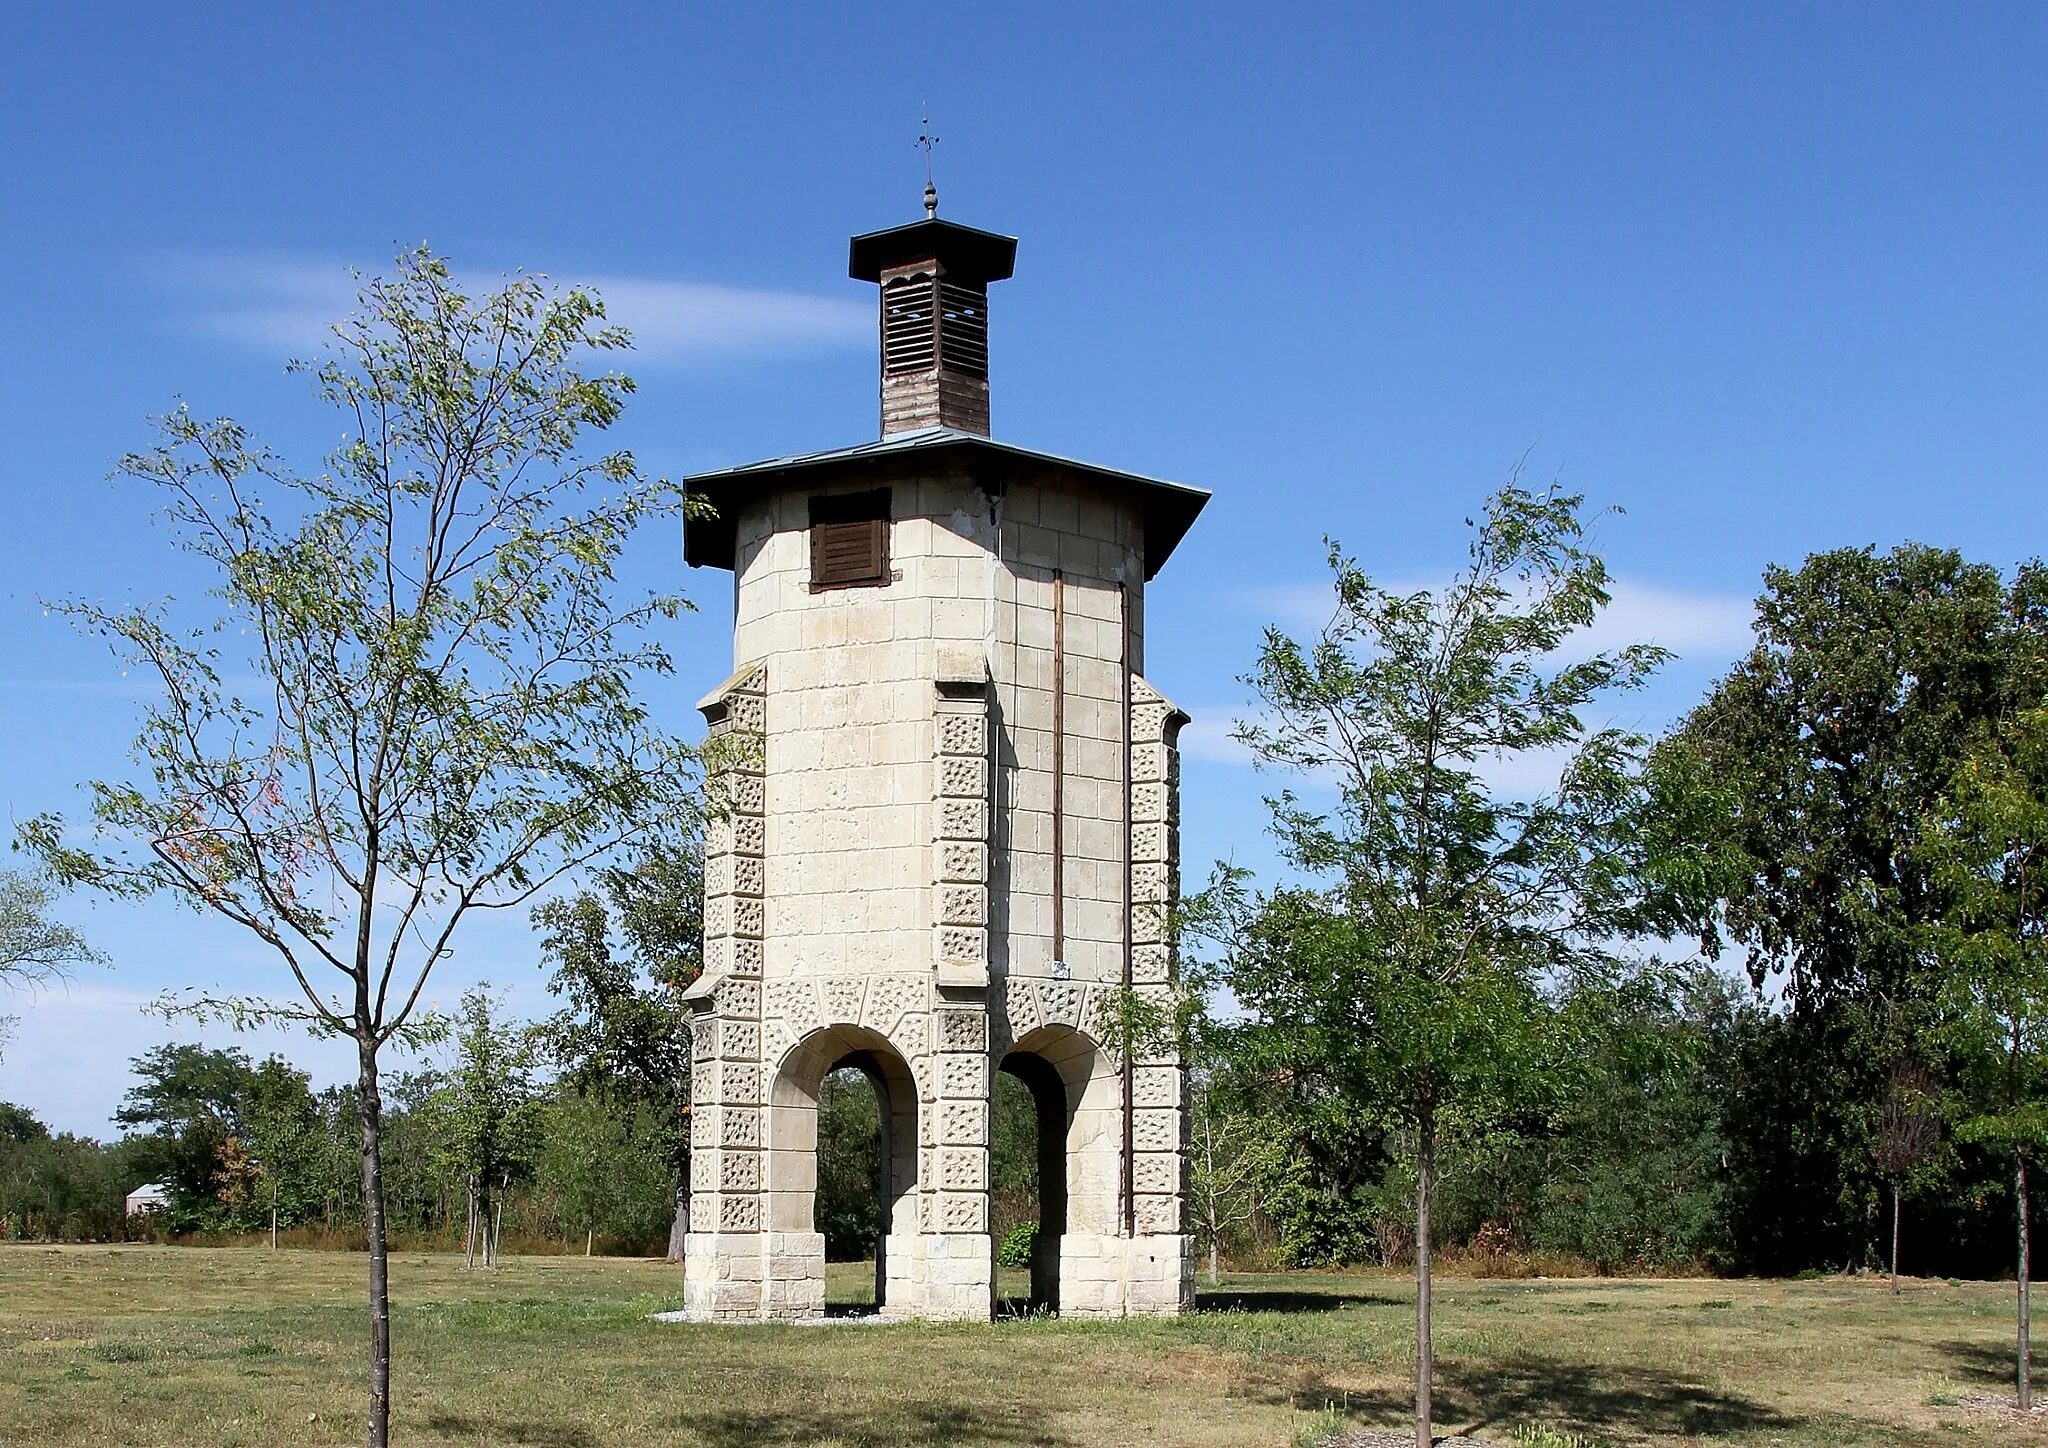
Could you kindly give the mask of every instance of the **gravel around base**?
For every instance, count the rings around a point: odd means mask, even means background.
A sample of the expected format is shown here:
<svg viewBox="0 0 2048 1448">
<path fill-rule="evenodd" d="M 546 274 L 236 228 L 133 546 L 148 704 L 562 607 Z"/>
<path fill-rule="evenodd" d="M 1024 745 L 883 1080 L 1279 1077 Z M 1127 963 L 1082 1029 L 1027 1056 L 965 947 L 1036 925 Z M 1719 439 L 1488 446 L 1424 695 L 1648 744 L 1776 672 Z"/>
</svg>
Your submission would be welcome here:
<svg viewBox="0 0 2048 1448">
<path fill-rule="evenodd" d="M 1323 1440 L 1321 1448 L 1414 1448 L 1417 1439 L 1413 1429 L 1407 1431 L 1371 1430 L 1357 1430 L 1347 1434 L 1334 1435 Z M 1489 1445 L 1463 1435 L 1447 1437 L 1435 1437 L 1436 1448 L 1499 1448 L 1499 1444 Z"/>
</svg>

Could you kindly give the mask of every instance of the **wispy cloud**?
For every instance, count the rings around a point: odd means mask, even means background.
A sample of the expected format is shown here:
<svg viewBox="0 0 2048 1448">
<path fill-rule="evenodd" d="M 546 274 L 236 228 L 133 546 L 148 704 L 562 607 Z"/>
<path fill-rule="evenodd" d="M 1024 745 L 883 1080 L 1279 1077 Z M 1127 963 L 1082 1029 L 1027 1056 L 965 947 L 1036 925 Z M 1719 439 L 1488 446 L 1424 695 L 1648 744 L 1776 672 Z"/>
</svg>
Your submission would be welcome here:
<svg viewBox="0 0 2048 1448">
<path fill-rule="evenodd" d="M 661 278 L 613 276 L 581 280 L 604 298 L 610 319 L 634 332 L 636 358 L 644 362 L 687 362 L 717 357 L 805 353 L 867 344 L 875 324 L 871 308 L 849 299 Z M 184 330 L 270 353 L 310 354 L 328 339 L 332 325 L 355 309 L 359 284 L 346 263 L 335 259 L 260 253 L 187 257 L 161 268 L 158 280 L 177 297 L 172 321 Z M 470 279 L 473 288 L 490 285 L 489 277 Z"/>
</svg>

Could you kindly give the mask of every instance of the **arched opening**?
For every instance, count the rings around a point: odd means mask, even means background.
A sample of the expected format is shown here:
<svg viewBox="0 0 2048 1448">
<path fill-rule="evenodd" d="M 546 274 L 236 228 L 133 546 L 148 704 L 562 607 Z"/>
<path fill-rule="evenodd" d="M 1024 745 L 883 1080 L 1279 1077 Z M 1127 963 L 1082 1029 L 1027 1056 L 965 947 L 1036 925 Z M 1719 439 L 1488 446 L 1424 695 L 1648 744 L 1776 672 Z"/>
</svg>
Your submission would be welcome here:
<svg viewBox="0 0 2048 1448">
<path fill-rule="evenodd" d="M 1020 1227 L 1035 1225 L 1028 1252 L 1029 1290 L 1022 1307 L 1032 1311 L 1058 1311 L 1061 1247 L 1067 1228 L 1067 1140 L 1071 1119 L 1067 1086 L 1058 1069 L 1040 1054 L 1015 1049 L 1003 1058 L 994 1086 L 992 1106 L 992 1181 L 998 1253 L 1016 1241 Z M 1018 1262 L 1004 1254 L 998 1265 L 1016 1268 Z"/>
<path fill-rule="evenodd" d="M 892 1204 L 886 1180 L 891 1151 L 886 1082 L 872 1052 L 850 1053 L 827 1073 L 819 1095 L 817 1123 L 817 1183 L 813 1222 L 823 1237 L 827 1274 L 827 1310 L 885 1305 L 887 1280 L 886 1242 L 892 1226 Z M 831 1264 L 871 1261 L 874 1267 L 872 1293 L 842 1297 L 835 1293 Z"/>
<path fill-rule="evenodd" d="M 837 1309 L 879 1311 L 887 1304 L 889 1279 L 888 1236 L 899 1222 L 914 1222 L 917 1160 L 917 1088 L 902 1058 L 880 1033 L 851 1025 L 815 1032 L 783 1058 L 772 1088 L 767 1166 L 772 1254 L 803 1270 L 779 1274 L 788 1281 L 782 1316 Z M 875 1264 L 873 1290 L 830 1302 L 827 1293 L 827 1260 L 865 1260 L 871 1252 Z"/>
</svg>

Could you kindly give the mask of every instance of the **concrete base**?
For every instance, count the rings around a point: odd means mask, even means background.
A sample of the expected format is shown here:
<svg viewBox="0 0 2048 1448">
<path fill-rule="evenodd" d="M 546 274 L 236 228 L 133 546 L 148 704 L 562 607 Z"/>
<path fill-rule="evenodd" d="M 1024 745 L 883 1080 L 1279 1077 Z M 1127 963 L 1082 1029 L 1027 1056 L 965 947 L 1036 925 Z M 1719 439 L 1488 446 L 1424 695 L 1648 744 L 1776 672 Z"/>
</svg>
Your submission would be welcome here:
<svg viewBox="0 0 2048 1448">
<path fill-rule="evenodd" d="M 1107 1319 L 1142 1316 L 1175 1316 L 1194 1307 L 1195 1267 L 1193 1238 L 1182 1235 L 1141 1236 L 1137 1238 L 1069 1232 L 1064 1236 L 1060 1277 L 1060 1315 Z"/>
<path fill-rule="evenodd" d="M 892 1234 L 888 1241 L 888 1292 L 881 1316 L 892 1319 L 988 1321 L 991 1315 L 994 1283 L 994 1243 L 986 1234 Z"/>
</svg>

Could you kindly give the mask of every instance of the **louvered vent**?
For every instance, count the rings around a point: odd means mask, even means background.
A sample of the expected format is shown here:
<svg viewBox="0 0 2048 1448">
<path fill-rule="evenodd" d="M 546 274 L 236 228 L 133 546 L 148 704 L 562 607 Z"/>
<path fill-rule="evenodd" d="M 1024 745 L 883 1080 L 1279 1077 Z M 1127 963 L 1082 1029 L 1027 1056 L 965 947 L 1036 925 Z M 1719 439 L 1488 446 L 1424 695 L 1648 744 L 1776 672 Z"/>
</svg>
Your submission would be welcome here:
<svg viewBox="0 0 2048 1448">
<path fill-rule="evenodd" d="M 988 345 L 986 289 L 965 287 L 942 281 L 939 286 L 941 351 L 947 368 L 975 378 L 986 378 L 988 373 Z"/>
<path fill-rule="evenodd" d="M 891 581 L 888 553 L 890 493 L 886 489 L 856 494 L 810 498 L 811 587 L 815 589 L 885 585 Z"/>
<path fill-rule="evenodd" d="M 885 376 L 928 371 L 936 364 L 938 336 L 936 323 L 938 279 L 929 275 L 893 278 L 883 288 L 883 365 Z M 985 359 L 985 327 L 983 349 Z"/>
</svg>

